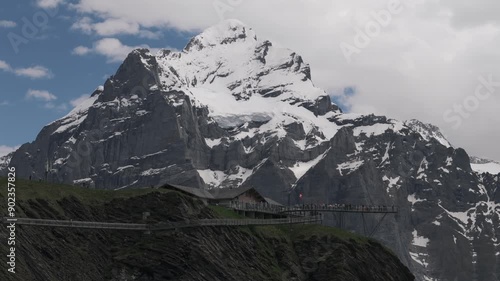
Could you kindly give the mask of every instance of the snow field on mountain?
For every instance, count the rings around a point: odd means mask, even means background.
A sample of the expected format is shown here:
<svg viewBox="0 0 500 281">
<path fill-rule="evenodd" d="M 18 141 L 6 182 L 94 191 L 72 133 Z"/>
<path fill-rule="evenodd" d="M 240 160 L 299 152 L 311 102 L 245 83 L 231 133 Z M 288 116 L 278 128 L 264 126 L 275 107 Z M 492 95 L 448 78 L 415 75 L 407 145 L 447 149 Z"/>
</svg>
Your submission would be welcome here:
<svg viewBox="0 0 500 281">
<path fill-rule="evenodd" d="M 500 173 L 500 164 L 495 162 L 490 162 L 492 163 L 478 164 L 471 164 L 471 168 L 476 172 L 481 174 L 482 173 L 489 173 L 493 175 L 496 175 Z"/>
</svg>

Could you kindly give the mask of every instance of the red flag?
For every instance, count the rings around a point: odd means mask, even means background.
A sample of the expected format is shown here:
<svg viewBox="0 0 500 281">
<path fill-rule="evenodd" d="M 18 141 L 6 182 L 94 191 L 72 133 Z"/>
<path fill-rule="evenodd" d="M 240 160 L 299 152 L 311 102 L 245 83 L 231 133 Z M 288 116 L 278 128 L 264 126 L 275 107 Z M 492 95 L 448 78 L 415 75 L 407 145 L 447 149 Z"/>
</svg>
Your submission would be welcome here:
<svg viewBox="0 0 500 281">
<path fill-rule="evenodd" d="M 299 195 L 299 199 L 302 200 L 303 194 L 301 192 Z"/>
</svg>

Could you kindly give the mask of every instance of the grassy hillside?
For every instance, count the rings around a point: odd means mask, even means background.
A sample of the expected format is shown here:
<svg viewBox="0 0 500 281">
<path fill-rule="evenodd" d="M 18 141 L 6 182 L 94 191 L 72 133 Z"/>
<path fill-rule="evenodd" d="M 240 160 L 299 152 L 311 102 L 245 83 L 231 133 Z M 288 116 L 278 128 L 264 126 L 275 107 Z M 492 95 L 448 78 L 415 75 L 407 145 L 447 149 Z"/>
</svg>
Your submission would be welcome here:
<svg viewBox="0 0 500 281">
<path fill-rule="evenodd" d="M 214 227 L 195 228 L 176 231 L 159 231 L 149 235 L 141 232 L 17 226 L 17 275 L 8 274 L 6 270 L 0 271 L 0 280 L 86 280 L 141 280 L 182 280 L 186 281 L 235 280 L 247 281 L 262 280 L 372 280 L 376 281 L 413 280 L 411 273 L 388 251 L 375 241 L 338 229 L 317 225 L 294 225 L 288 226 Z M 142 218 L 142 212 L 151 212 L 148 222 L 173 221 L 201 218 L 241 218 L 235 212 L 216 206 L 206 206 L 199 200 L 177 192 L 160 189 L 144 189 L 113 191 L 87 189 L 64 185 L 24 181 L 16 182 L 17 212 L 19 217 L 119 222 L 139 222 Z M 1 209 L 6 210 L 7 179 L 0 179 L 0 205 Z M 0 243 L 0 252 L 7 253 L 7 243 Z M 0 228 L 0 237 L 7 237 L 6 228 Z"/>
<path fill-rule="evenodd" d="M 161 192 L 169 192 L 168 190 L 147 188 L 141 189 L 127 189 L 116 191 L 84 188 L 76 186 L 61 184 L 25 180 L 21 179 L 16 179 L 16 197 L 22 200 L 37 199 L 42 199 L 59 200 L 66 197 L 73 196 L 86 203 L 97 203 L 108 202 L 117 198 L 128 198 L 145 194 L 156 191 Z M 0 177 L 0 194 L 6 197 L 7 191 L 7 179 Z"/>
</svg>

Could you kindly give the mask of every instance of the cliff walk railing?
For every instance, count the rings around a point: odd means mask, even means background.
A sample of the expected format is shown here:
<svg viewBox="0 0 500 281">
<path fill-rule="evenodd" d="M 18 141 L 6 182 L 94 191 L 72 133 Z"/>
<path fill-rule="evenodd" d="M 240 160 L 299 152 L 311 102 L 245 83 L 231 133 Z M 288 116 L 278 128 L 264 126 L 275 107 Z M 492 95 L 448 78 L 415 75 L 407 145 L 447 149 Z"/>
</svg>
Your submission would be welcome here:
<svg viewBox="0 0 500 281">
<path fill-rule="evenodd" d="M 283 207 L 284 206 L 270 204 L 266 203 L 248 203 L 238 202 L 237 201 L 223 204 L 219 204 L 219 206 L 221 206 L 235 210 L 244 211 L 257 212 L 273 214 L 278 214 L 282 213 Z"/>
<path fill-rule="evenodd" d="M 322 216 L 318 215 L 317 216 L 299 217 L 293 217 L 277 219 L 208 219 L 194 220 L 186 222 L 177 222 L 159 223 L 152 226 L 151 230 L 159 230 L 181 228 L 192 227 L 215 226 L 239 226 L 262 225 L 272 225 L 295 224 L 304 224 L 320 222 L 322 221 Z"/>
<path fill-rule="evenodd" d="M 246 211 L 251 211 L 278 214 L 283 213 L 306 212 L 312 211 L 313 212 L 328 212 L 351 213 L 397 213 L 399 209 L 395 206 L 372 206 L 362 205 L 340 204 L 327 205 L 325 204 L 307 204 L 291 206 L 282 206 L 265 203 L 254 203 L 233 202 L 221 205 L 235 210 Z"/>
<path fill-rule="evenodd" d="M 326 212 L 332 213 L 338 228 L 343 228 L 348 220 L 345 216 L 350 213 L 356 213 L 361 215 L 363 226 L 363 233 L 367 236 L 372 237 L 375 232 L 379 229 L 386 216 L 390 214 L 397 214 L 399 210 L 396 206 L 375 206 L 363 205 L 341 204 L 307 204 L 291 206 L 286 206 L 274 205 L 266 203 L 245 203 L 236 201 L 221 205 L 234 210 L 250 212 L 270 213 L 277 215 L 282 215 L 286 214 L 289 217 L 294 217 L 302 218 L 308 215 L 317 215 Z M 381 218 L 377 219 L 377 217 L 373 218 L 377 220 L 376 224 L 372 230 L 370 231 L 365 220 L 365 214 L 374 214 L 372 215 L 382 214 Z"/>
<path fill-rule="evenodd" d="M 123 223 L 92 222 L 88 221 L 57 220 L 40 219 L 24 218 L 3 218 L 4 224 L 14 223 L 18 225 L 47 226 L 48 227 L 63 227 L 78 228 L 101 229 L 128 230 L 140 230 L 144 231 L 149 229 L 147 224 Z"/>
<path fill-rule="evenodd" d="M 310 216 L 308 217 L 303 217 L 275 219 L 210 219 L 190 220 L 179 222 L 162 222 L 154 224 L 115 223 L 81 221 L 63 220 L 50 220 L 42 219 L 20 218 L 3 218 L 3 223 L 8 224 L 13 223 L 21 225 L 41 226 L 52 227 L 63 227 L 78 228 L 101 229 L 128 230 L 142 231 L 164 230 L 193 227 L 220 226 L 238 226 L 261 225 L 299 224 L 304 224 L 320 222 L 322 221 L 322 216 Z"/>
</svg>

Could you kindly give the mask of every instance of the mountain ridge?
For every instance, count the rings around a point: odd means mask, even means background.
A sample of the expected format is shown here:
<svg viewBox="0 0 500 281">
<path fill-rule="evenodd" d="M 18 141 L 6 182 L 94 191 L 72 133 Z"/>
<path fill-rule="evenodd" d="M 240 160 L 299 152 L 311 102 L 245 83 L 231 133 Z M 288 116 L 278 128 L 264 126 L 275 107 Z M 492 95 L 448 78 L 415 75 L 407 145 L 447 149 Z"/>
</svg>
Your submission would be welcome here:
<svg viewBox="0 0 500 281">
<path fill-rule="evenodd" d="M 268 40 L 260 41 L 250 28 L 233 20 L 224 22 L 193 38 L 181 52 L 162 50 L 155 54 L 144 48 L 132 51 L 117 71 L 83 104 L 66 116 L 44 127 L 34 142 L 21 146 L 13 155 L 10 164 L 18 167 L 18 177 L 41 179 L 98 188 L 119 189 L 160 185 L 166 182 L 202 188 L 252 186 L 265 196 L 281 203 L 342 203 L 346 204 L 400 206 L 401 213 L 384 221 L 375 237 L 395 252 L 420 280 L 490 280 L 500 275 L 500 265 L 496 258 L 500 249 L 495 239 L 498 228 L 498 175 L 478 174 L 472 170 L 469 156 L 463 149 L 452 147 L 437 127 L 415 120 L 399 121 L 382 116 L 345 113 L 331 101 L 326 92 L 314 86 L 309 67 L 298 54 L 290 50 L 276 47 Z M 346 225 L 349 230 L 363 233 L 361 217 L 352 217 Z M 444 251 L 448 247 L 460 254 L 448 257 Z M 376 224 L 377 217 L 366 218 L 368 224 Z M 464 264 L 460 271 L 455 269 L 455 264 Z"/>
</svg>

